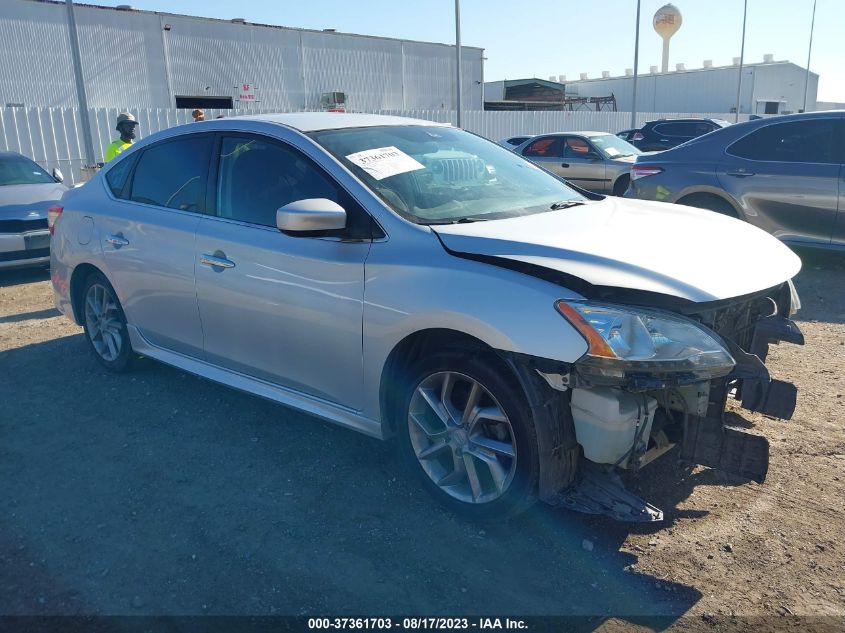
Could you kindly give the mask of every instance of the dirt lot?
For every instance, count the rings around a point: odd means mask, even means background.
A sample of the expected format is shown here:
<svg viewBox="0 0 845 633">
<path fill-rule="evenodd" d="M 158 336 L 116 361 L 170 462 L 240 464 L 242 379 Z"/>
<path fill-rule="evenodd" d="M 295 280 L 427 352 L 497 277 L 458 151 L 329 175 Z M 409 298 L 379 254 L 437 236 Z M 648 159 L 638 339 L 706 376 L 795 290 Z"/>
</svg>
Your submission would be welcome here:
<svg viewBox="0 0 845 633">
<path fill-rule="evenodd" d="M 390 446 L 150 361 L 142 361 L 134 373 L 112 376 L 95 362 L 78 327 L 54 310 L 47 274 L 41 270 L 0 274 L 0 614 L 49 614 L 580 614 L 596 616 L 596 628 L 616 628 L 607 615 L 669 616 L 677 627 L 707 629 L 728 616 L 767 616 L 770 623 L 794 615 L 845 615 L 845 433 L 845 255 L 801 254 L 806 263 L 797 283 L 804 305 L 798 319 L 808 341 L 804 348 L 784 345 L 774 348 L 769 365 L 774 375 L 798 383 L 799 405 L 793 421 L 776 421 L 750 413 L 735 421 L 771 439 L 771 468 L 765 485 L 734 481 L 713 470 L 682 471 L 670 456 L 646 468 L 636 483 L 637 492 L 667 512 L 664 523 L 640 528 L 539 506 L 507 524 L 479 527 L 446 513 L 400 475 Z"/>
</svg>

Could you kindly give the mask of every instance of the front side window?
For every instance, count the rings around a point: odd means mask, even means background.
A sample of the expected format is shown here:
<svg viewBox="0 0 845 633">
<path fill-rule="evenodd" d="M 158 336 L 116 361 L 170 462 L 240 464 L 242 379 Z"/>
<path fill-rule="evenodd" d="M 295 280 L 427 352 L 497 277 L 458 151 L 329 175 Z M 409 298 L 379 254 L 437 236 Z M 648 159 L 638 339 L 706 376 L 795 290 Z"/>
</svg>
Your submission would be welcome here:
<svg viewBox="0 0 845 633">
<path fill-rule="evenodd" d="M 311 137 L 337 158 L 399 215 L 417 223 L 430 224 L 515 217 L 549 211 L 560 207 L 559 203 L 586 199 L 566 185 L 564 181 L 501 146 L 459 129 L 431 126 L 385 126 L 320 131 L 311 133 Z M 557 137 L 547 137 L 531 143 L 546 142 L 561 142 Z"/>
<path fill-rule="evenodd" d="M 23 156 L 11 154 L 0 157 L 0 186 L 34 184 L 55 183 L 56 181 L 44 170 L 33 161 Z"/>
<path fill-rule="evenodd" d="M 794 121 L 769 125 L 759 129 L 744 137 L 729 147 L 727 152 L 732 155 L 750 160 L 785 162 L 838 164 L 835 119 L 816 119 L 814 120 Z"/>
<path fill-rule="evenodd" d="M 564 147 L 563 158 L 588 158 L 591 153 L 595 154 L 589 144 L 584 139 L 576 137 L 566 137 L 564 141 Z"/>
<path fill-rule="evenodd" d="M 131 193 L 129 197 L 131 201 L 186 211 L 201 212 L 204 208 L 204 198 L 212 139 L 211 135 L 188 135 L 176 139 L 163 141 L 146 148 L 138 160 L 137 166 L 132 177 Z"/>
<path fill-rule="evenodd" d="M 223 137 L 221 144 L 216 209 L 219 217 L 272 227 L 276 227 L 276 210 L 291 202 L 306 199 L 320 198 L 329 199 L 344 206 L 338 187 L 314 166 L 312 162 L 297 151 L 279 143 L 254 137 Z"/>
</svg>

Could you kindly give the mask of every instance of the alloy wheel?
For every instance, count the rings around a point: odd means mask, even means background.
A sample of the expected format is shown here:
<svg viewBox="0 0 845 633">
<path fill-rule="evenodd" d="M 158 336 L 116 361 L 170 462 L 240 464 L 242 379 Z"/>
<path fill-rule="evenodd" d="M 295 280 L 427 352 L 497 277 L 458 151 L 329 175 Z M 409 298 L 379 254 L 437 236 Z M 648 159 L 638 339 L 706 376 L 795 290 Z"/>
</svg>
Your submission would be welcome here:
<svg viewBox="0 0 845 633">
<path fill-rule="evenodd" d="M 98 283 L 90 285 L 85 297 L 85 320 L 90 340 L 97 354 L 103 359 L 109 362 L 115 361 L 120 355 L 124 342 L 122 319 L 117 301 L 110 288 Z"/>
<path fill-rule="evenodd" d="M 481 383 L 466 375 L 457 372 L 443 371 L 428 376 L 417 386 L 411 398 L 408 415 L 409 434 L 414 452 L 423 470 L 439 488 L 457 500 L 472 504 L 487 503 L 500 497 L 508 490 L 516 471 L 517 454 L 515 437 L 511 423 L 505 411 L 493 396 Z"/>
</svg>

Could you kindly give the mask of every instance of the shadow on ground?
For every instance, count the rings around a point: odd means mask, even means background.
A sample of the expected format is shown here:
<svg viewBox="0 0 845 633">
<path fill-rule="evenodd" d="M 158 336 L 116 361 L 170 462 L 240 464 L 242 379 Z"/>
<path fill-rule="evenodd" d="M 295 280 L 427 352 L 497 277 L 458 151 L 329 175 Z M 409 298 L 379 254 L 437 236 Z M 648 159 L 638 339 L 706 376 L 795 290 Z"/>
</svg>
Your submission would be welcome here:
<svg viewBox="0 0 845 633">
<path fill-rule="evenodd" d="M 504 525 L 474 525 L 444 511 L 400 471 L 391 446 L 144 359 L 133 373 L 114 375 L 99 368 L 79 334 L 0 353 L 0 366 L 17 368 L 0 383 L 0 398 L 4 403 L 0 425 L 0 505 L 0 583 L 4 597 L 1 609 L 5 614 L 433 614 L 591 615 L 597 624 L 610 614 L 624 614 L 636 619 L 683 615 L 700 597 L 698 590 L 627 570 L 637 556 L 619 550 L 631 526 L 539 506 Z M 689 476 L 669 492 L 659 480 L 684 473 L 656 474 L 638 482 L 651 489 L 649 498 L 669 510 L 707 477 Z M 669 524 L 688 515 L 668 511 Z"/>
</svg>

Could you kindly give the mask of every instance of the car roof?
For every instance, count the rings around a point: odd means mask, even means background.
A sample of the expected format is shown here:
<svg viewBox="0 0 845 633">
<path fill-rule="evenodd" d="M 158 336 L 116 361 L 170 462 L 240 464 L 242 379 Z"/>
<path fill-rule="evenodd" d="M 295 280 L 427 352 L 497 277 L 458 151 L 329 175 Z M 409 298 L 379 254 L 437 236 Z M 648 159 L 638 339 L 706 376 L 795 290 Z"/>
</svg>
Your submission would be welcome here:
<svg viewBox="0 0 845 633">
<path fill-rule="evenodd" d="M 9 150 L 0 151 L 0 159 L 7 158 L 17 157 L 21 157 L 28 158 L 25 156 L 17 152 Z"/>
<path fill-rule="evenodd" d="M 426 126 L 449 127 L 449 123 L 439 123 L 425 120 L 394 116 L 372 114 L 325 112 L 298 112 L 294 113 L 286 113 L 247 115 L 228 118 L 230 119 L 251 120 L 279 124 L 304 132 L 335 129 L 386 126 Z"/>
</svg>

